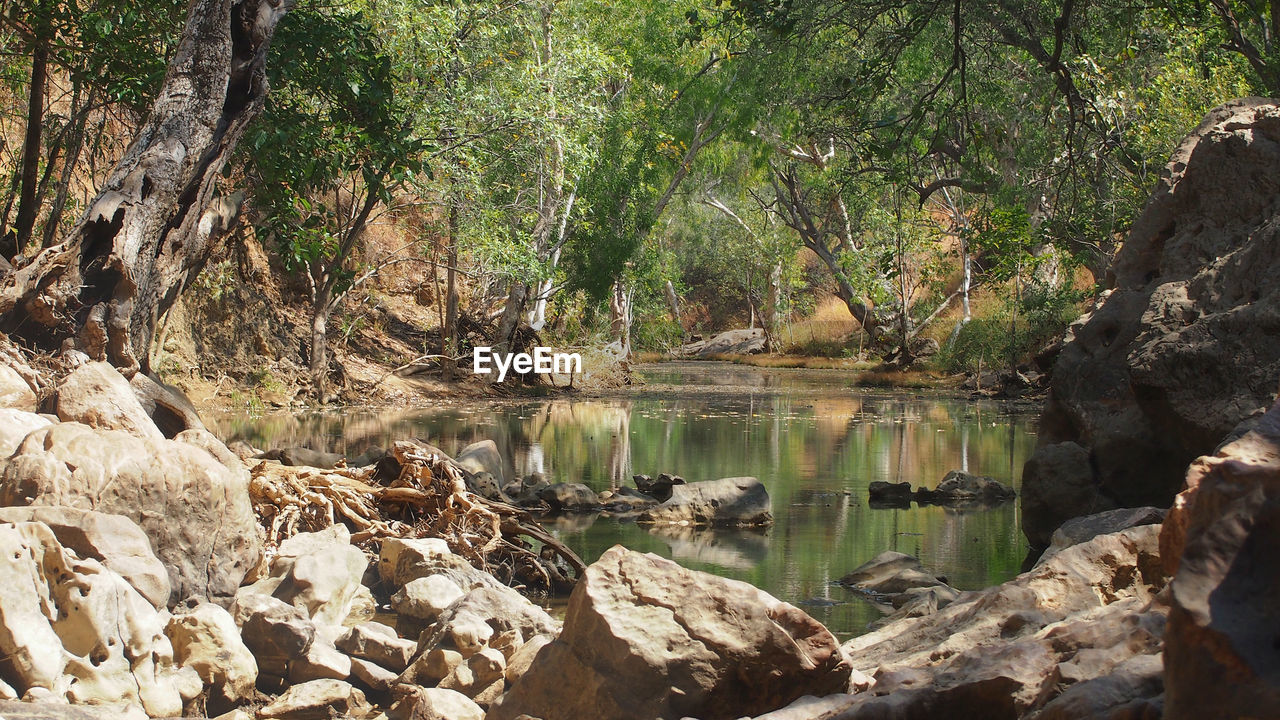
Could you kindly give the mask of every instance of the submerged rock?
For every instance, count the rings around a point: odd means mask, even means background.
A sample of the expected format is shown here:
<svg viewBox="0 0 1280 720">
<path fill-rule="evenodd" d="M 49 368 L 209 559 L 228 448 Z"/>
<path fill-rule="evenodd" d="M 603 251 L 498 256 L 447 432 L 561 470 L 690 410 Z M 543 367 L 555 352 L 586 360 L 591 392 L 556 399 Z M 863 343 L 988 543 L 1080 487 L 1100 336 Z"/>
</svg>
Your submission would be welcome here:
<svg viewBox="0 0 1280 720">
<path fill-rule="evenodd" d="M 708 720 L 739 717 L 767 708 L 779 707 L 803 695 L 844 691 L 849 685 L 849 668 L 833 635 L 805 613 L 745 583 L 685 569 L 656 555 L 637 553 L 615 546 L 589 567 L 572 594 L 560 637 L 540 650 L 529 668 L 490 711 L 491 720 L 512 720 L 524 713 L 547 720 L 594 718 L 600 720 L 696 717 Z"/>
<path fill-rule="evenodd" d="M 989 477 L 973 475 L 962 471 L 953 470 L 947 473 L 941 483 L 933 490 L 922 488 L 916 492 L 915 499 L 919 502 L 940 505 L 962 506 L 971 505 L 995 505 L 1013 500 L 1016 495 L 1014 489 Z"/>
<path fill-rule="evenodd" d="M 682 477 L 661 472 L 656 479 L 641 474 L 633 475 L 633 480 L 638 491 L 663 503 L 670 498 L 673 486 L 686 484 L 686 480 Z"/>
<path fill-rule="evenodd" d="M 581 511 L 599 509 L 600 501 L 596 493 L 586 486 L 580 483 L 556 483 L 543 488 L 537 493 L 538 497 L 549 505 L 552 510 L 565 511 Z"/>
<path fill-rule="evenodd" d="M 868 494 L 869 502 L 873 507 L 877 505 L 888 507 L 908 507 L 914 495 L 911 484 L 907 482 L 893 483 L 882 481 L 872 481 L 868 487 Z"/>
<path fill-rule="evenodd" d="M 874 680 L 866 692 L 808 701 L 762 718 L 798 720 L 838 717 L 842 720 L 931 720 L 937 717 L 1018 718 L 1031 716 L 1065 691 L 1095 679 L 1141 671 L 1140 661 L 1124 665 L 1135 657 L 1159 657 L 1167 609 L 1155 600 L 1166 578 L 1157 555 L 1158 526 L 1143 526 L 1096 538 L 1063 550 L 1041 566 L 1002 585 L 982 591 L 964 593 L 937 613 L 891 622 L 842 646 L 856 670 Z M 1120 705 L 1158 703 L 1159 686 L 1139 681 L 1124 686 L 1138 690 L 1108 696 L 1103 685 L 1094 686 L 1088 697 L 1099 718 Z"/>
<path fill-rule="evenodd" d="M 838 580 L 839 584 L 882 598 L 895 607 L 900 607 L 914 598 L 909 591 L 922 588 L 945 588 L 952 592 L 938 597 L 954 598 L 954 591 L 946 584 L 945 580 L 927 572 L 917 558 L 894 551 L 885 551 Z"/>
<path fill-rule="evenodd" d="M 1167 506 L 1181 488 L 1186 466 L 1198 456 L 1207 455 L 1240 423 L 1271 405 L 1280 371 L 1280 210 L 1280 183 L 1274 170 L 1280 162 L 1280 109 L 1273 100 L 1246 97 L 1214 109 L 1180 145 L 1114 261 L 1114 290 L 1089 314 L 1072 324 L 1053 370 L 1050 395 L 1040 422 L 1041 448 L 1026 466 L 1023 481 L 1023 528 L 1033 545 L 1045 547 L 1053 530 L 1071 517 L 1116 507 Z M 1070 493 L 1063 493 L 1042 473 L 1058 466 L 1041 459 L 1047 448 L 1070 441 L 1085 450 L 1086 462 L 1072 464 Z"/>
<path fill-rule="evenodd" d="M 736 477 L 672 486 L 672 496 L 665 502 L 642 513 L 637 520 L 642 523 L 703 525 L 732 527 L 770 525 L 773 521 L 770 498 L 763 484 L 755 477 Z"/>
</svg>

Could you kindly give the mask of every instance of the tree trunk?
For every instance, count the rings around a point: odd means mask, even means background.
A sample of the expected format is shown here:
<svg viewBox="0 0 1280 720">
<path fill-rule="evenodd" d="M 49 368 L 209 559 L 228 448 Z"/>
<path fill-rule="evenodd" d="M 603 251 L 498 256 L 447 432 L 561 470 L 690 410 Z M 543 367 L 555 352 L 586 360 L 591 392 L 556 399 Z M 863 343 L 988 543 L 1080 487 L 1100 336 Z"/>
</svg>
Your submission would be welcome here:
<svg viewBox="0 0 1280 720">
<path fill-rule="evenodd" d="M 457 328 L 459 297 L 456 280 L 456 269 L 458 260 L 457 245 L 457 235 L 459 227 L 457 203 L 451 201 L 448 213 L 449 242 L 447 256 L 446 307 L 444 324 L 442 331 L 443 379 L 447 382 L 452 381 L 456 368 L 454 357 L 458 349 Z"/>
<path fill-rule="evenodd" d="M 292 0 L 190 0 L 187 23 L 149 117 L 93 201 L 65 239 L 7 277 L 0 286 L 0 326 L 32 343 L 50 349 L 71 338 L 92 357 L 111 361 L 129 376 L 146 365 L 157 321 L 204 266 L 217 243 L 238 217 L 240 195 L 215 197 L 222 168 L 248 125 L 260 112 L 268 89 L 265 73 L 266 53 L 276 25 L 292 4 Z"/>
<path fill-rule="evenodd" d="M 326 280 L 318 281 L 312 309 L 310 357 L 309 366 L 312 377 L 312 384 L 318 401 L 323 404 L 327 392 L 328 368 L 329 364 L 327 342 L 327 324 L 332 308 L 332 297 Z"/>
<path fill-rule="evenodd" d="M 494 350 L 496 354 L 505 355 L 516 350 L 514 346 L 515 336 L 528 295 L 529 287 L 526 283 L 520 280 L 513 280 L 510 286 L 508 296 L 499 320 Z"/>
<path fill-rule="evenodd" d="M 30 240 L 37 214 L 37 180 L 41 150 L 41 139 L 43 123 L 45 86 L 47 81 L 48 45 L 44 37 L 38 37 L 33 41 L 28 110 L 21 169 L 18 211 L 11 246 L 7 241 L 3 251 L 7 257 L 12 257 L 21 251 Z"/>
<path fill-rule="evenodd" d="M 631 295 L 621 278 L 614 282 L 614 287 L 610 302 L 611 324 L 612 333 L 619 343 L 623 358 L 629 358 L 631 354 L 630 337 L 630 331 L 632 319 L 631 300 Z"/>
</svg>

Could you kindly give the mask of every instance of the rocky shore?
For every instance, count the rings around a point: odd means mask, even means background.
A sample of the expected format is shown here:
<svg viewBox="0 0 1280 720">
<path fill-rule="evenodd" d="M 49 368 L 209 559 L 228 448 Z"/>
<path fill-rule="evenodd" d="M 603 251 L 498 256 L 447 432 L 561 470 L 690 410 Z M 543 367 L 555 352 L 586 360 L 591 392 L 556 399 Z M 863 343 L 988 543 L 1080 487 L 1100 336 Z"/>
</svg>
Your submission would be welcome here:
<svg viewBox="0 0 1280 720">
<path fill-rule="evenodd" d="M 19 717 L 426 718 L 470 719 L 693 718 L 1138 718 L 1205 716 L 1205 707 L 1280 708 L 1265 639 L 1277 616 L 1255 584 L 1275 576 L 1267 545 L 1280 489 L 1280 406 L 1234 443 L 1192 465 L 1188 487 L 1165 522 L 1157 509 L 1111 512 L 1067 523 L 1037 567 L 994 589 L 959 592 L 909 558 L 886 553 L 841 581 L 884 603 L 889 614 L 874 631 L 843 644 L 806 613 L 747 584 L 681 568 L 667 559 L 615 547 L 581 571 L 559 565 L 573 590 L 562 622 L 506 584 L 518 578 L 460 544 L 477 538 L 499 545 L 514 536 L 430 532 L 413 532 L 387 512 L 393 497 L 425 513 L 433 475 L 474 486 L 485 471 L 484 448 L 471 448 L 451 460 L 421 444 L 404 445 L 365 468 L 286 466 L 273 459 L 244 461 L 209 433 L 156 409 L 181 403 L 174 397 L 144 407 L 146 396 L 109 366 L 66 356 L 59 371 L 35 370 L 12 349 L 4 354 L 0 534 L 6 584 L 0 592 L 0 716 Z M 639 476 L 636 482 L 666 501 L 635 491 L 648 521 L 689 525 L 754 524 L 769 516 L 768 495 L 757 480 L 740 477 L 700 484 Z M 447 502 L 489 502 L 470 490 L 454 487 Z M 295 498 L 280 491 L 283 480 L 303 482 Z M 400 467 L 379 482 L 389 457 Z M 561 495 L 544 485 L 532 497 Z"/>
</svg>

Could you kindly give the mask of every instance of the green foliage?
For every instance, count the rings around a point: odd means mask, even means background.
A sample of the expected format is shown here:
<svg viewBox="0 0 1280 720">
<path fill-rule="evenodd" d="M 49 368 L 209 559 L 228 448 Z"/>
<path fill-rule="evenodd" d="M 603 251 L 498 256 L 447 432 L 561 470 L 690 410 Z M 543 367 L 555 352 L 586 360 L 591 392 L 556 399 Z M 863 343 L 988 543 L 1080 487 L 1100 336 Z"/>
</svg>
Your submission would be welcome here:
<svg viewBox="0 0 1280 720">
<path fill-rule="evenodd" d="M 1006 298 L 994 312 L 966 323 L 952 345 L 944 347 L 935 361 L 950 372 L 977 372 L 980 367 L 986 370 L 1005 370 L 1027 362 L 1040 350 L 1063 333 L 1068 325 L 1080 315 L 1080 304 L 1088 293 L 1031 286 L 1017 299 Z"/>
</svg>

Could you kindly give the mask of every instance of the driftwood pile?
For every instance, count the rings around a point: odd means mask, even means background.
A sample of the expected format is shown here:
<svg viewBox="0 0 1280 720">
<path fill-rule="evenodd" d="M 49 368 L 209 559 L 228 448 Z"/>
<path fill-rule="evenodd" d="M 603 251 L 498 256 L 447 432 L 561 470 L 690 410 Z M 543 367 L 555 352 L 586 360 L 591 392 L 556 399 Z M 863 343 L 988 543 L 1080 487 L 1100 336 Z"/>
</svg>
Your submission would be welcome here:
<svg viewBox="0 0 1280 720">
<path fill-rule="evenodd" d="M 511 505 L 486 499 L 467 490 L 464 471 L 432 449 L 413 442 L 398 441 L 382 464 L 361 468 L 320 469 L 262 461 L 251 469 L 250 494 L 260 523 L 266 530 L 268 548 L 297 533 L 316 531 L 340 522 L 350 528 L 353 542 L 361 543 L 392 537 L 432 537 L 444 539 L 452 551 L 503 582 L 531 593 L 561 594 L 569 591 L 586 566 L 575 553 L 543 529 L 529 513 Z M 386 468 L 392 460 L 399 470 L 388 484 L 377 480 L 388 475 Z"/>
</svg>

